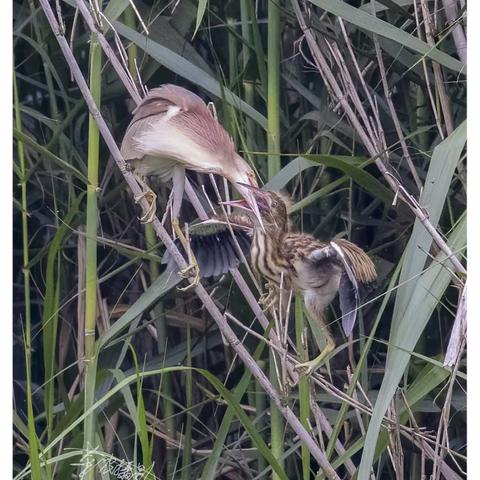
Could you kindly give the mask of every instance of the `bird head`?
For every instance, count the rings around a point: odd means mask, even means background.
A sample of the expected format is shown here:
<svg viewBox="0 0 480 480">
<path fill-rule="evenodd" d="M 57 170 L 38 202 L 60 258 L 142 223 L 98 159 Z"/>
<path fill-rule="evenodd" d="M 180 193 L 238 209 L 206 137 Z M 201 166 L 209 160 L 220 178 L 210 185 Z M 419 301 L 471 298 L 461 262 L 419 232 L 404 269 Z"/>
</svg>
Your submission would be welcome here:
<svg viewBox="0 0 480 480">
<path fill-rule="evenodd" d="M 222 174 L 232 183 L 243 198 L 240 202 L 233 202 L 233 204 L 244 205 L 246 209 L 250 211 L 255 218 L 255 220 L 263 229 L 263 222 L 257 202 L 256 198 L 255 191 L 259 190 L 255 173 L 245 160 L 235 152 L 232 161 L 227 163 L 229 165 L 223 164 L 223 170 Z"/>
<path fill-rule="evenodd" d="M 288 230 L 288 207 L 290 203 L 289 198 L 279 193 L 263 190 L 255 186 L 244 184 L 239 185 L 249 191 L 255 202 L 259 211 L 264 229 L 271 233 L 281 231 L 283 232 Z M 252 210 L 244 200 L 229 202 L 229 204 L 246 210 L 253 214 Z M 260 226 L 255 214 L 253 219 L 256 225 Z"/>
</svg>

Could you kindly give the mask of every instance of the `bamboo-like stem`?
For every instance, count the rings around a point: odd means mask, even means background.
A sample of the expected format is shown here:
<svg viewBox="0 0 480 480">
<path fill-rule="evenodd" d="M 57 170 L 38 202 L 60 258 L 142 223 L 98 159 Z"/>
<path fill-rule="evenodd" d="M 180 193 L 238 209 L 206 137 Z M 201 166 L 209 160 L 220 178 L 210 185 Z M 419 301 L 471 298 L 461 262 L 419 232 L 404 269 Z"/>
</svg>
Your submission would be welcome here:
<svg viewBox="0 0 480 480">
<path fill-rule="evenodd" d="M 267 71 L 265 63 L 263 44 L 259 26 L 256 17 L 254 1 L 252 0 L 245 0 L 249 19 L 252 27 L 253 40 L 257 54 L 257 63 L 260 80 L 264 91 L 266 94 L 267 86 Z"/>
<path fill-rule="evenodd" d="M 281 166 L 280 161 L 280 59 L 281 55 L 280 44 L 281 38 L 280 15 L 280 9 L 278 4 L 278 0 L 268 0 L 268 34 L 267 57 L 268 62 L 267 69 L 268 80 L 267 91 L 267 114 L 268 120 L 267 143 L 268 158 L 267 169 L 267 175 L 269 180 L 280 171 Z M 284 441 L 284 425 L 279 411 L 273 402 L 271 402 L 270 410 L 271 416 L 270 422 L 271 430 L 271 447 L 272 453 L 279 461 L 283 467 Z M 275 364 L 274 353 L 270 351 L 270 379 L 273 385 L 278 388 Z M 272 472 L 272 479 L 276 480 L 278 477 L 275 472 Z"/>
<path fill-rule="evenodd" d="M 184 443 L 182 463 L 182 469 L 181 480 L 190 480 L 191 475 L 192 453 L 192 417 L 191 413 L 192 401 L 192 371 L 189 367 L 185 374 L 185 398 L 186 402 L 185 407 L 186 414 L 184 436 Z M 186 330 L 187 337 L 186 341 L 187 347 L 186 349 L 187 353 L 186 366 L 190 367 L 192 366 L 191 345 L 191 328 L 188 324 Z"/>
<path fill-rule="evenodd" d="M 84 411 L 88 411 L 94 403 L 95 399 L 96 367 L 95 335 L 96 331 L 97 303 L 97 221 L 98 215 L 97 202 L 99 160 L 99 147 L 100 141 L 99 130 L 94 117 L 90 114 L 88 128 L 88 173 L 87 198 L 86 233 L 85 312 L 85 325 L 84 336 L 85 354 Z M 91 33 L 89 66 L 90 72 L 90 89 L 92 98 L 96 105 L 100 105 L 101 93 L 101 75 L 102 53 L 96 33 Z M 94 411 L 84 421 L 84 439 L 83 446 L 85 450 L 96 448 L 95 441 L 96 415 Z M 86 480 L 95 480 L 95 468 L 86 469 Z"/>
<path fill-rule="evenodd" d="M 280 72 L 281 50 L 280 44 L 281 38 L 280 9 L 278 3 L 279 0 L 269 0 L 268 5 L 268 51 L 267 55 L 268 61 L 268 83 L 267 102 L 268 124 L 267 142 L 268 156 L 268 179 L 270 179 L 279 172 L 281 167 L 280 160 Z"/>
<path fill-rule="evenodd" d="M 295 298 L 295 320 L 296 346 L 300 363 L 308 361 L 308 347 L 305 335 L 305 327 L 303 311 L 303 301 L 301 297 L 297 296 Z M 309 427 L 310 408 L 310 391 L 308 377 L 302 376 L 299 380 L 299 401 L 300 420 L 306 429 Z M 310 480 L 310 452 L 302 444 L 301 449 L 303 480 Z"/>
<path fill-rule="evenodd" d="M 267 421 L 265 417 L 264 413 L 267 409 L 267 399 L 265 394 L 258 381 L 254 381 L 253 384 L 255 388 L 255 411 L 257 412 L 257 416 L 260 418 L 257 423 L 257 427 L 262 437 L 266 437 L 264 433 L 267 428 Z M 266 467 L 266 462 L 264 457 L 259 453 L 257 456 L 257 471 L 259 472 L 263 471 Z M 265 371 L 265 361 L 259 359 L 258 363 L 261 369 Z"/>
<path fill-rule="evenodd" d="M 274 400 L 271 397 L 270 402 L 270 434 L 271 450 L 273 455 L 278 461 L 281 467 L 284 468 L 284 446 L 285 442 L 284 437 L 285 431 L 285 427 L 281 413 Z M 271 349 L 269 353 L 269 374 L 270 380 L 275 389 L 279 390 L 279 385 L 277 373 L 275 366 L 276 359 L 274 358 L 275 352 Z M 276 472 L 272 471 L 272 480 L 279 480 L 280 478 Z"/>
<path fill-rule="evenodd" d="M 241 57 L 242 61 L 242 67 L 244 77 L 247 69 L 250 56 L 250 51 L 248 45 L 252 44 L 252 34 L 248 19 L 248 9 L 247 0 L 240 0 L 241 26 L 242 37 L 244 41 L 242 45 L 242 53 Z M 246 128 L 246 132 L 247 146 L 250 152 L 255 150 L 255 122 L 250 117 L 246 116 L 245 120 Z M 244 98 L 247 103 L 253 107 L 255 99 L 255 90 L 253 81 L 249 79 L 243 80 Z"/>
<path fill-rule="evenodd" d="M 138 47 L 133 41 L 128 45 L 127 49 L 128 69 L 133 79 L 136 75 L 136 68 L 135 61 L 137 57 Z M 131 4 L 124 12 L 124 16 L 125 24 L 131 28 L 136 29 L 136 16 Z"/>
<path fill-rule="evenodd" d="M 19 182 L 21 191 L 22 219 L 22 239 L 23 261 L 24 292 L 25 310 L 25 330 L 24 334 L 25 348 L 26 393 L 27 407 L 28 438 L 29 456 L 31 467 L 31 475 L 33 480 L 41 480 L 41 475 L 40 464 L 38 452 L 39 445 L 35 427 L 35 422 L 33 408 L 31 382 L 31 305 L 30 284 L 28 223 L 27 186 L 24 143 L 18 139 L 17 146 L 19 165 Z M 15 126 L 18 131 L 23 132 L 21 117 L 16 77 L 15 72 L 13 73 L 13 89 L 15 116 Z"/>
<path fill-rule="evenodd" d="M 274 402 L 291 427 L 308 447 L 313 456 L 325 472 L 328 478 L 338 480 L 338 476 L 315 441 L 302 425 L 294 413 L 288 406 L 284 405 L 278 393 L 256 363 L 229 325 L 224 315 L 220 312 L 209 294 L 201 284 L 195 287 L 194 291 L 216 323 L 224 337 L 262 386 L 265 391 Z M 108 127 L 99 110 L 65 37 L 61 32 L 56 18 L 52 10 L 48 0 L 39 0 L 43 10 L 55 35 L 73 76 L 85 100 L 91 114 L 95 119 L 104 140 L 113 158 L 134 196 L 140 198 L 138 202 L 144 213 L 148 212 L 149 204 L 146 198 L 142 198 L 142 191 L 131 172 L 127 170 L 125 162 Z M 167 248 L 180 269 L 187 268 L 187 263 L 157 217 L 153 218 L 152 224 L 157 235 Z"/>
</svg>

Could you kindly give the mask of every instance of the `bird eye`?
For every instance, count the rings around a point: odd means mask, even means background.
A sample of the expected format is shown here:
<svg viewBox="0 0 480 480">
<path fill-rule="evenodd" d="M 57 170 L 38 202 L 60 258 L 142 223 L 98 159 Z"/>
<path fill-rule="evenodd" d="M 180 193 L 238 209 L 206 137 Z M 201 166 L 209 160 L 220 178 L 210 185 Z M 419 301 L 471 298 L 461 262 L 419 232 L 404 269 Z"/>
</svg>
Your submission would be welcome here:
<svg viewBox="0 0 480 480">
<path fill-rule="evenodd" d="M 251 171 L 247 174 L 250 181 L 251 185 L 256 186 L 258 185 L 257 182 L 255 173 L 252 171 Z"/>
</svg>

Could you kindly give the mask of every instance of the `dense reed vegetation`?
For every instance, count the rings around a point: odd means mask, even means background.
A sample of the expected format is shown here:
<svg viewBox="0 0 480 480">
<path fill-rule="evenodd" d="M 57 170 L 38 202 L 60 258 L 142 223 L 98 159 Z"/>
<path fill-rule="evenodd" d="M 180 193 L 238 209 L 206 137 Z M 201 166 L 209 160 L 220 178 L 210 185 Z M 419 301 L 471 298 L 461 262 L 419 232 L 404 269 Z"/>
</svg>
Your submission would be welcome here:
<svg viewBox="0 0 480 480">
<path fill-rule="evenodd" d="M 169 479 L 257 478 L 460 479 L 466 477 L 465 249 L 466 241 L 466 85 L 465 6 L 463 0 L 307 0 L 179 0 L 56 0 L 14 0 L 14 156 L 13 160 L 14 208 L 14 475 L 16 479 L 124 478 Z M 313 357 L 317 351 L 300 299 L 293 299 L 289 312 L 269 311 L 261 318 L 259 305 L 244 293 L 260 294 L 246 269 L 202 282 L 212 301 L 277 390 L 277 405 L 228 342 L 194 290 L 178 291 L 179 278 L 164 273 L 161 261 L 165 248 L 152 226 L 139 223 L 141 213 L 92 115 L 56 39 L 64 34 L 111 135 L 119 145 L 135 104 L 146 89 L 170 82 L 187 87 L 215 105 L 218 117 L 267 188 L 289 192 L 293 226 L 323 239 L 346 238 L 360 245 L 374 260 L 380 278 L 364 303 L 351 341 L 342 336 L 337 302 L 327 312 L 338 346 L 318 372 L 291 383 L 291 364 Z M 207 176 L 188 175 L 206 210 L 205 192 L 214 204 L 217 196 Z M 325 459 L 298 437 L 285 413 L 288 406 Z M 160 219 L 170 190 L 153 178 L 148 181 L 157 194 Z M 44 12 L 49 4 L 61 26 L 56 36 Z M 182 209 L 182 222 L 193 222 L 198 216 L 186 200 Z"/>
</svg>

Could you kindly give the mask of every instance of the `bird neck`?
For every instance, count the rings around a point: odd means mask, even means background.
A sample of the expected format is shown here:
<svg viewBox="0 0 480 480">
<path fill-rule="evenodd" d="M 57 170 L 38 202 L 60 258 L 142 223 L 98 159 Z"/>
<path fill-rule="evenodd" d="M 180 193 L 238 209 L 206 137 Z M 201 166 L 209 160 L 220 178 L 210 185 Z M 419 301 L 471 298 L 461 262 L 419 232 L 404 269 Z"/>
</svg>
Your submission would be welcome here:
<svg viewBox="0 0 480 480">
<path fill-rule="evenodd" d="M 268 246 L 267 250 L 272 253 L 276 254 L 278 256 L 280 255 L 281 247 L 283 240 L 284 236 L 288 233 L 288 222 L 282 222 L 280 223 L 266 223 L 263 229 L 259 224 L 255 229 L 254 234 L 257 240 L 259 245 L 264 245 Z"/>
<path fill-rule="evenodd" d="M 282 279 L 285 282 L 288 275 L 288 261 L 284 254 L 284 250 L 282 247 L 283 239 L 287 232 L 282 228 L 272 228 L 272 224 L 267 223 L 264 230 L 259 226 L 254 229 L 254 236 L 251 249 L 251 261 L 254 269 L 267 280 L 277 285 L 282 285 Z"/>
</svg>

